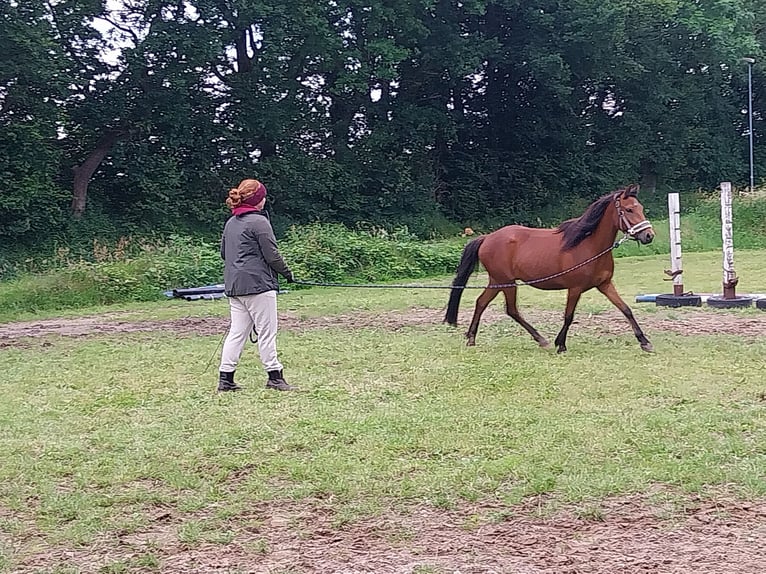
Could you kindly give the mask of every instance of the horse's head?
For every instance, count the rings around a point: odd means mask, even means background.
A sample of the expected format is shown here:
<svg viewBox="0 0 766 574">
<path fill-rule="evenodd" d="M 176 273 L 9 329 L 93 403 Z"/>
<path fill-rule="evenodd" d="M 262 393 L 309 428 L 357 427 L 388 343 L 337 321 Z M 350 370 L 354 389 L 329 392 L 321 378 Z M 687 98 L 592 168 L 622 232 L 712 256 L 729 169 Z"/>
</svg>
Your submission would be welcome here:
<svg viewBox="0 0 766 574">
<path fill-rule="evenodd" d="M 651 223 L 645 218 L 643 206 L 637 199 L 637 195 L 639 188 L 638 184 L 633 184 L 616 192 L 614 201 L 617 212 L 618 222 L 618 228 L 635 240 L 639 241 L 643 244 L 647 244 L 651 243 L 655 235 Z"/>
</svg>

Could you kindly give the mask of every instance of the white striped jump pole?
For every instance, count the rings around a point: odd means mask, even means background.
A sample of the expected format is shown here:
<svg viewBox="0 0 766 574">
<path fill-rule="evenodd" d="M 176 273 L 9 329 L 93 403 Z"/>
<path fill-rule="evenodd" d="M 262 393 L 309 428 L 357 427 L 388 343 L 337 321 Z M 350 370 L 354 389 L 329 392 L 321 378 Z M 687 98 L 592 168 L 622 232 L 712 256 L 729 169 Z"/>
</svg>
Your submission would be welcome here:
<svg viewBox="0 0 766 574">
<path fill-rule="evenodd" d="M 673 284 L 673 292 L 676 296 L 684 294 L 684 290 L 682 274 L 682 253 L 681 242 L 680 219 L 680 205 L 678 193 L 669 193 L 668 198 L 669 226 L 670 232 L 671 266 L 671 273 Z"/>
<path fill-rule="evenodd" d="M 736 287 L 738 280 L 734 267 L 733 233 L 732 218 L 732 191 L 730 182 L 724 182 L 720 183 L 721 193 L 720 199 L 721 203 L 722 238 L 723 240 L 723 299 L 732 299 L 736 298 Z"/>
</svg>

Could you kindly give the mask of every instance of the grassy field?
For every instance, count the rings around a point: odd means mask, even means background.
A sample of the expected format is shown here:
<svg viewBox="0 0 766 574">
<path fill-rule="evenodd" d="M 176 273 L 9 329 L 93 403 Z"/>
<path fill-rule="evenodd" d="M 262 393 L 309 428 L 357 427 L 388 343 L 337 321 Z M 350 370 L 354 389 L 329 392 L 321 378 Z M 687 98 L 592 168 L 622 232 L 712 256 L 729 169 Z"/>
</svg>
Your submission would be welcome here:
<svg viewBox="0 0 766 574">
<path fill-rule="evenodd" d="M 475 348 L 466 348 L 461 334 L 439 323 L 448 292 L 439 290 L 353 290 L 334 288 L 293 291 L 279 296 L 280 312 L 305 324 L 303 328 L 283 329 L 278 340 L 288 380 L 303 390 L 289 394 L 268 393 L 252 346 L 248 345 L 238 376 L 246 391 L 222 396 L 213 393 L 220 334 L 204 336 L 158 331 L 74 338 L 47 336 L 0 348 L 0 570 L 13 571 L 25 558 L 47 548 L 93 548 L 107 536 L 141 533 L 164 508 L 178 518 L 171 536 L 188 547 L 235 543 L 253 506 L 276 501 L 321 500 L 332 508 L 337 524 L 418 503 L 447 509 L 466 501 L 490 501 L 511 507 L 532 495 L 546 494 L 552 503 L 577 503 L 587 510 L 609 496 L 648 492 L 657 484 L 703 495 L 714 487 L 746 500 L 766 496 L 765 337 L 666 331 L 650 328 L 653 319 L 686 321 L 690 312 L 631 303 L 637 293 L 668 292 L 670 284 L 662 281 L 667 256 L 618 259 L 616 284 L 654 344 L 655 354 L 642 353 L 625 320 L 610 313 L 610 303 L 596 292 L 585 295 L 578 311 L 594 328 L 572 326 L 566 356 L 540 349 L 510 319 L 482 324 Z M 227 316 L 225 301 L 165 302 L 121 305 L 68 313 L 68 317 L 114 313 L 115 320 L 130 321 Z M 527 290 L 520 294 L 521 309 L 538 318 L 540 331 L 552 340 L 560 325 L 549 311 L 563 311 L 564 293 Z M 686 254 L 685 286 L 698 292 L 720 290 L 720 253 Z M 740 292 L 766 292 L 763 251 L 737 251 Z M 100 567 L 102 572 L 161 571 L 163 547 L 155 547 L 130 563 Z M 766 321 L 765 313 L 755 310 L 692 312 L 695 320 Z M 392 328 L 391 318 L 411 316 L 418 308 L 436 319 Z M 465 293 L 460 320 L 465 327 L 478 291 Z M 49 572 L 71 572 L 63 562 Z M 422 283 L 449 284 L 445 277 Z M 600 334 L 599 320 L 610 329 Z"/>
</svg>

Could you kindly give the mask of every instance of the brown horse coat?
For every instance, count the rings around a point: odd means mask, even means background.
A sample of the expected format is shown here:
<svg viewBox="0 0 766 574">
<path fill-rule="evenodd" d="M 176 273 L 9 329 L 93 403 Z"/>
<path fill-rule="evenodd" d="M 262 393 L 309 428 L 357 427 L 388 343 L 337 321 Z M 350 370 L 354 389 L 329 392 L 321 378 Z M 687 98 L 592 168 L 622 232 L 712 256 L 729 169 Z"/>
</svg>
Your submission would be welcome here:
<svg viewBox="0 0 766 574">
<path fill-rule="evenodd" d="M 652 346 L 639 327 L 630 309 L 620 297 L 612 282 L 614 263 L 612 252 L 618 230 L 645 244 L 650 243 L 655 234 L 644 216 L 643 208 L 637 199 L 638 185 L 632 185 L 603 196 L 590 205 L 580 217 L 566 221 L 553 229 L 540 229 L 514 225 L 507 226 L 469 242 L 464 249 L 448 304 L 445 322 L 456 326 L 460 299 L 468 278 L 480 261 L 489 274 L 489 284 L 477 300 L 473 317 L 467 333 L 468 345 L 474 345 L 481 316 L 488 305 L 501 290 L 505 295 L 507 313 L 527 330 L 541 346 L 548 346 L 548 342 L 517 311 L 515 282 L 520 281 L 545 290 L 568 289 L 564 324 L 555 341 L 559 353 L 566 351 L 566 336 L 573 319 L 576 306 L 582 293 L 597 287 L 628 319 L 643 350 L 651 351 Z"/>
</svg>

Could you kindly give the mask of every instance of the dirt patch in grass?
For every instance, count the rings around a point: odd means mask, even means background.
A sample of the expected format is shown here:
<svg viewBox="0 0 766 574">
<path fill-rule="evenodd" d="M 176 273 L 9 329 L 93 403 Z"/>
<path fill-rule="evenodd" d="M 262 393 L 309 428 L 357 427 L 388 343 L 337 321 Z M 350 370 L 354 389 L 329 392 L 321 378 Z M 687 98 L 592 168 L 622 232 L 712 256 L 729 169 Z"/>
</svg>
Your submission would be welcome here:
<svg viewBox="0 0 766 574">
<path fill-rule="evenodd" d="M 766 501 L 747 502 L 720 495 L 713 500 L 670 496 L 662 491 L 561 508 L 554 512 L 540 512 L 540 498 L 512 507 L 495 504 L 463 504 L 450 510 L 423 505 L 390 508 L 372 517 L 347 521 L 325 501 L 261 503 L 232 519 L 216 520 L 163 507 L 144 514 L 140 530 L 104 533 L 87 545 L 50 545 L 31 519 L 18 517 L 0 506 L 0 567 L 15 573 L 48 572 L 161 572 L 169 574 L 204 573 L 425 574 L 429 573 L 598 574 L 757 574 L 766 570 Z M 94 337 L 137 332 L 169 331 L 186 336 L 223 334 L 229 324 L 226 317 L 185 318 L 162 321 L 136 321 L 119 315 L 0 324 L 0 347 L 47 345 L 54 337 Z M 680 312 L 637 313 L 639 322 L 650 336 L 659 331 L 683 334 L 726 334 L 747 337 L 766 336 L 766 320 L 759 315 L 699 309 Z M 289 313 L 280 313 L 281 329 L 296 331 L 315 329 L 441 329 L 442 309 L 415 308 L 399 312 L 346 314 L 323 317 L 302 317 Z M 595 314 L 579 313 L 573 330 L 631 337 L 627 322 L 617 311 Z M 561 311 L 528 310 L 525 316 L 551 336 L 561 325 Z M 505 322 L 521 337 L 529 337 L 497 308 L 486 311 L 485 324 Z M 460 315 L 459 337 L 470 319 L 470 308 Z"/>
<path fill-rule="evenodd" d="M 55 319 L 0 324 L 0 347 L 27 347 L 50 336 L 75 337 L 88 337 L 139 332 L 170 331 L 180 336 L 211 335 L 224 333 L 228 327 L 228 317 L 193 317 L 177 319 L 136 321 L 114 316 L 92 316 L 77 318 Z M 766 317 L 708 309 L 688 309 L 681 312 L 636 313 L 638 320 L 645 332 L 651 337 L 652 333 L 659 331 L 688 335 L 723 334 L 751 337 L 766 336 Z M 351 329 L 376 329 L 393 331 L 405 328 L 420 328 L 427 327 L 442 328 L 443 310 L 413 307 L 405 311 L 352 313 L 317 317 L 303 317 L 287 312 L 280 313 L 280 328 L 289 331 L 336 328 Z M 579 313 L 576 317 L 572 331 L 595 332 L 607 335 L 630 335 L 631 331 L 624 317 L 616 309 L 596 314 Z M 524 314 L 532 324 L 542 326 L 552 339 L 561 325 L 562 312 L 531 309 Z M 488 308 L 482 320 L 483 325 L 506 322 L 519 330 L 520 335 L 527 336 L 500 308 Z M 460 315 L 459 333 L 465 329 L 472 317 L 469 309 Z"/>
<path fill-rule="evenodd" d="M 427 573 L 600 574 L 669 574 L 693 572 L 697 574 L 761 574 L 766 564 L 766 503 L 718 499 L 714 502 L 675 497 L 659 503 L 648 494 L 607 499 L 593 506 L 571 506 L 549 514 L 539 512 L 536 499 L 515 507 L 488 504 L 468 504 L 449 510 L 420 505 L 404 511 L 387 510 L 373 517 L 340 524 L 334 510 L 320 502 L 288 502 L 263 504 L 217 527 L 230 535 L 226 542 L 181 543 L 177 534 L 183 523 L 177 518 L 165 516 L 141 532 L 104 537 L 86 547 L 46 550 L 20 557 L 12 571 L 20 573 L 68 567 L 87 572 L 113 571 L 116 564 L 137 566 L 152 561 L 158 571 L 170 574 L 209 572 L 250 573 L 329 573 L 423 574 Z"/>
</svg>

